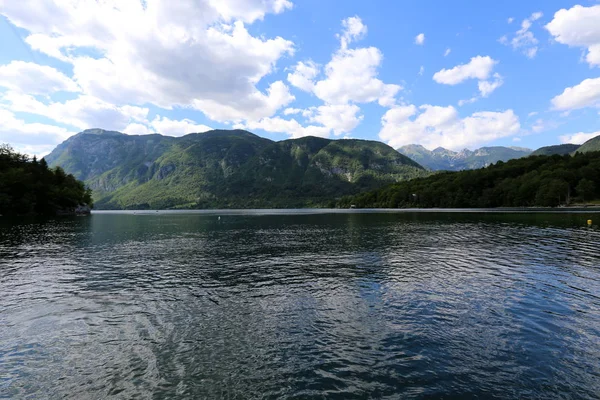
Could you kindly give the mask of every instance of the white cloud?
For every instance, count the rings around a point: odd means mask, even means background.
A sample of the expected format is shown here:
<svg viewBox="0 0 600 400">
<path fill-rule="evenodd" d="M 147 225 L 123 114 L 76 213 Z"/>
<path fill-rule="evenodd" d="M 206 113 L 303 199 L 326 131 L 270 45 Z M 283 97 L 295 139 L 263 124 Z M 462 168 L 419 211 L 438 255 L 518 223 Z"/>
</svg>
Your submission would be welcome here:
<svg viewBox="0 0 600 400">
<path fill-rule="evenodd" d="M 250 129 L 261 129 L 268 132 L 283 133 L 289 135 L 293 138 L 308 136 L 329 137 L 331 132 L 329 128 L 322 126 L 317 126 L 313 125 L 307 126 L 302 126 L 299 122 L 294 119 L 288 120 L 278 117 L 273 117 L 269 118 L 264 118 L 259 121 L 249 121 L 242 125 L 237 126 L 235 127 Z"/>
<path fill-rule="evenodd" d="M 123 130 L 130 121 L 138 121 L 145 118 L 148 113 L 148 109 L 134 106 L 127 106 L 119 107 L 90 96 L 82 95 L 77 98 L 63 103 L 57 102 L 44 103 L 32 96 L 15 92 L 9 92 L 0 97 L 0 105 L 14 112 L 23 112 L 43 116 L 62 124 L 70 125 L 79 129 L 96 128 L 100 127 L 113 130 Z"/>
<path fill-rule="evenodd" d="M 305 91 L 309 92 L 313 90 L 314 86 L 314 80 L 319 73 L 319 66 L 310 60 L 306 62 L 298 62 L 293 68 L 293 72 L 288 74 L 287 79 L 289 83 L 293 86 Z"/>
<path fill-rule="evenodd" d="M 272 114 L 285 104 L 289 97 L 266 94 L 257 89 L 257 84 L 273 71 L 278 59 L 294 52 L 293 43 L 280 37 L 270 38 L 252 36 L 244 25 L 262 19 L 267 13 L 279 13 L 292 7 L 292 3 L 284 0 L 236 0 L 204 1 L 182 0 L 175 2 L 160 0 L 144 2 L 107 0 L 101 2 L 25 0 L 4 2 L 0 13 L 7 17 L 11 23 L 29 32 L 26 41 L 31 47 L 50 56 L 70 63 L 73 67 L 73 78 L 86 94 L 112 104 L 154 104 L 160 107 L 192 106 L 219 120 L 237 120 L 242 115 L 258 118 Z M 90 48 L 96 56 L 84 56 L 82 50 L 89 55 Z M 283 104 L 275 104 L 280 99 Z"/>
<path fill-rule="evenodd" d="M 531 21 L 535 21 L 539 19 L 543 16 L 543 13 L 541 12 L 535 12 L 531 15 L 530 19 Z"/>
<path fill-rule="evenodd" d="M 421 76 L 424 74 L 424 66 L 421 66 L 419 70 L 418 75 Z"/>
<path fill-rule="evenodd" d="M 200 124 L 197 124 L 193 121 L 189 119 L 177 120 L 172 120 L 166 117 L 156 116 L 151 123 L 152 127 L 159 133 L 171 136 L 180 136 L 191 133 L 200 133 L 212 130 L 212 128 L 208 126 Z"/>
<path fill-rule="evenodd" d="M 360 111 L 359 106 L 346 104 L 344 105 L 325 105 L 316 108 L 316 113 L 309 118 L 309 121 L 319 123 L 331 130 L 335 135 L 339 135 L 350 132 L 361 122 L 363 118 L 361 115 L 357 115 Z"/>
<path fill-rule="evenodd" d="M 299 114 L 303 112 L 303 109 L 295 108 L 286 108 L 283 112 L 284 115 L 290 115 Z"/>
<path fill-rule="evenodd" d="M 121 131 L 124 133 L 132 135 L 144 135 L 148 134 L 153 133 L 146 125 L 138 123 L 130 123 Z"/>
<path fill-rule="evenodd" d="M 474 103 L 480 99 L 478 96 L 475 96 L 468 99 L 460 100 L 458 101 L 458 105 L 462 107 L 462 106 L 466 104 L 470 104 Z"/>
<path fill-rule="evenodd" d="M 459 106 L 475 102 L 481 98 L 487 97 L 494 91 L 503 84 L 503 78 L 497 73 L 493 74 L 493 79 L 489 79 L 494 67 L 499 62 L 488 56 L 477 56 L 472 58 L 469 63 L 456 66 L 450 69 L 442 69 L 434 74 L 433 79 L 439 83 L 449 85 L 456 85 L 470 79 L 478 79 L 478 89 L 481 95 L 465 100 L 460 100 L 458 103 Z"/>
<path fill-rule="evenodd" d="M 415 38 L 414 43 L 418 45 L 423 45 L 425 41 L 425 34 L 423 33 L 419 33 Z"/>
<path fill-rule="evenodd" d="M 474 147 L 499 138 L 511 136 L 519 132 L 520 126 L 518 118 L 511 109 L 503 112 L 477 112 L 466 118 L 459 118 L 457 110 L 453 106 L 444 107 L 424 105 L 417 108 L 413 105 L 394 107 L 387 111 L 382 118 L 382 128 L 379 134 L 379 138 L 395 148 L 414 143 L 419 143 L 427 148 L 432 149 L 439 146 L 459 150 L 465 147 Z"/>
<path fill-rule="evenodd" d="M 593 66 L 600 66 L 600 23 L 600 5 L 585 7 L 577 5 L 569 9 L 562 9 L 556 12 L 552 21 L 545 26 L 557 42 L 571 46 L 587 48 L 586 61 Z"/>
<path fill-rule="evenodd" d="M 343 31 L 339 36 L 341 44 L 342 49 L 347 48 L 350 43 L 354 41 L 358 40 L 364 37 L 367 33 L 367 26 L 363 24 L 361 19 L 357 16 L 353 16 L 355 17 L 350 17 L 342 21 Z"/>
<path fill-rule="evenodd" d="M 469 63 L 456 66 L 450 69 L 442 69 L 434 74 L 433 79 L 438 83 L 450 85 L 456 85 L 468 79 L 473 79 L 486 80 L 490 75 L 497 61 L 488 56 L 478 56 L 471 58 Z"/>
<path fill-rule="evenodd" d="M 425 41 L 425 34 L 423 33 L 419 33 L 415 38 L 415 44 L 419 45 L 423 45 Z"/>
<path fill-rule="evenodd" d="M 513 17 L 509 17 L 507 20 L 507 23 L 510 24 L 514 21 L 514 18 Z"/>
<path fill-rule="evenodd" d="M 559 127 L 560 125 L 561 124 L 553 120 L 545 120 L 541 118 L 537 118 L 531 127 L 531 130 L 536 133 L 539 133 L 545 131 L 553 130 Z"/>
<path fill-rule="evenodd" d="M 39 123 L 29 123 L 16 117 L 13 113 L 8 110 L 0 108 L 0 139 L 0 143 L 9 143 L 17 150 L 31 155 L 42 156 L 48 153 L 58 144 L 75 133 L 61 127 Z"/>
<path fill-rule="evenodd" d="M 543 16 L 543 12 L 534 12 L 530 17 L 523 20 L 521 24 L 521 28 L 517 31 L 510 42 L 506 36 L 504 36 L 499 39 L 500 43 L 507 45 L 510 43 L 514 50 L 520 49 L 528 58 L 533 58 L 536 56 L 538 49 L 537 45 L 539 41 L 530 30 L 533 22 L 539 19 Z"/>
<path fill-rule="evenodd" d="M 401 90 L 401 86 L 392 84 L 386 84 L 377 78 L 377 69 L 380 65 L 383 57 L 379 49 L 372 47 L 367 48 L 342 49 L 333 55 L 332 59 L 325 67 L 325 79 L 316 82 L 314 92 L 317 97 L 329 104 L 345 104 L 349 102 L 367 103 L 377 101 L 382 105 L 393 104 L 395 95 Z"/>
<path fill-rule="evenodd" d="M 343 31 L 338 37 L 340 41 L 340 48 L 332 54 L 332 58 L 324 67 L 324 78 L 314 81 L 320 72 L 317 65 L 310 61 L 297 63 L 292 73 L 288 74 L 288 81 L 294 86 L 306 91 L 310 91 L 327 106 L 336 105 L 347 105 L 353 103 L 368 103 L 377 101 L 380 105 L 389 106 L 395 104 L 395 97 L 402 87 L 395 84 L 386 84 L 377 78 L 377 70 L 381 65 L 383 58 L 381 51 L 375 47 L 359 48 L 347 48 L 350 43 L 365 35 L 368 29 L 357 16 L 343 20 Z M 249 118 L 249 120 L 257 121 L 261 118 Z"/>
<path fill-rule="evenodd" d="M 444 57 L 448 56 L 451 52 L 451 48 L 447 48 L 444 53 Z"/>
<path fill-rule="evenodd" d="M 148 108 L 139 107 L 135 106 L 126 105 L 119 108 L 124 114 L 129 116 L 132 119 L 139 122 L 142 122 L 146 120 L 149 112 Z"/>
<path fill-rule="evenodd" d="M 482 97 L 484 98 L 489 96 L 489 95 L 503 84 L 503 79 L 497 72 L 494 76 L 494 80 L 486 81 L 478 81 L 478 88 Z"/>
<path fill-rule="evenodd" d="M 591 79 L 586 79 L 577 85 L 565 89 L 562 94 L 555 96 L 551 101 L 554 109 L 559 110 L 570 110 L 588 107 L 596 107 L 600 106 L 600 78 L 595 78 Z"/>
<path fill-rule="evenodd" d="M 363 116 L 359 115 L 360 109 L 357 105 L 351 104 L 338 104 L 336 105 L 325 105 L 317 107 L 312 107 L 308 109 L 295 109 L 291 108 L 284 111 L 284 115 L 300 114 L 307 119 L 308 122 L 316 124 L 304 126 L 295 119 L 287 120 L 279 117 L 265 118 L 258 121 L 251 121 L 235 126 L 236 128 L 255 129 L 260 129 L 270 132 L 282 133 L 287 134 L 294 138 L 309 136 L 329 137 L 332 133 L 336 136 L 349 133 L 362 121 Z"/>
<path fill-rule="evenodd" d="M 600 136 L 600 131 L 596 132 L 590 133 L 585 133 L 581 132 L 569 135 L 566 135 L 560 136 L 561 143 L 582 144 L 591 139 L 595 137 Z"/>
<path fill-rule="evenodd" d="M 544 121 L 541 119 L 537 119 L 531 129 L 535 132 L 538 133 L 544 131 L 546 128 Z"/>
<path fill-rule="evenodd" d="M 247 119 L 256 120 L 264 117 L 268 115 L 273 115 L 277 110 L 293 101 L 296 98 L 289 92 L 289 88 L 281 81 L 276 81 L 271 84 L 267 90 L 267 94 L 257 91 L 249 96 L 236 99 L 230 99 L 226 102 L 221 102 L 210 99 L 197 99 L 193 101 L 193 107 L 203 111 L 210 119 L 221 122 L 234 121 L 239 121 Z"/>
<path fill-rule="evenodd" d="M 202 124 L 197 124 L 196 122 L 189 119 L 173 120 L 167 117 L 157 115 L 152 121 L 143 121 L 143 123 L 130 123 L 123 131 L 124 133 L 136 135 L 142 135 L 154 133 L 158 133 L 170 136 L 182 136 L 191 133 L 201 133 L 214 129 L 210 127 Z"/>
<path fill-rule="evenodd" d="M 30 62 L 18 61 L 13 61 L 9 64 L 0 66 L 0 86 L 7 88 L 14 91 L 31 94 L 49 94 L 60 91 L 73 92 L 78 92 L 80 89 L 74 81 L 59 71 L 54 68 Z"/>
</svg>

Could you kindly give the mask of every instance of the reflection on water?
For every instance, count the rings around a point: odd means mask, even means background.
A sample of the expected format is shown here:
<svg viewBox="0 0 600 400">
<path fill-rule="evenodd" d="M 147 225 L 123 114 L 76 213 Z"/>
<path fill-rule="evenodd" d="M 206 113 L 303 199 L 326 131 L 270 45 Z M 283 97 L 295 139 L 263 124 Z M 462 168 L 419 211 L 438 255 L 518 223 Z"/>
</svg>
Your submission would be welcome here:
<svg viewBox="0 0 600 400">
<path fill-rule="evenodd" d="M 317 398 L 416 397 L 545 398 L 552 397 L 595 398 L 600 391 L 600 230 L 584 226 L 589 214 L 554 214 L 371 213 L 305 214 L 243 212 L 234 214 L 196 213 L 96 214 L 90 217 L 49 220 L 0 220 L 0 398 L 190 398 Z"/>
</svg>

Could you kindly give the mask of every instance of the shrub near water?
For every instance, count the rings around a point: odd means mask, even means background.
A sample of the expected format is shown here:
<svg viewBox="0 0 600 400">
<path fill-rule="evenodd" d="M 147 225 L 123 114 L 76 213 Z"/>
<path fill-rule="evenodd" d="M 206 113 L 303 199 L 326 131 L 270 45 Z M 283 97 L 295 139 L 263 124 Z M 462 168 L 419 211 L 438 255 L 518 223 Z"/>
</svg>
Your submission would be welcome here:
<svg viewBox="0 0 600 400">
<path fill-rule="evenodd" d="M 59 167 L 50 170 L 44 159 L 38 161 L 35 157 L 31 159 L 26 155 L 15 152 L 9 145 L 0 145 L 0 215 L 22 215 L 27 214 L 54 215 L 58 213 L 73 212 L 76 207 L 85 205 L 92 207 L 91 190 L 85 188 L 83 183 L 75 179 L 73 175 L 67 174 Z"/>
</svg>

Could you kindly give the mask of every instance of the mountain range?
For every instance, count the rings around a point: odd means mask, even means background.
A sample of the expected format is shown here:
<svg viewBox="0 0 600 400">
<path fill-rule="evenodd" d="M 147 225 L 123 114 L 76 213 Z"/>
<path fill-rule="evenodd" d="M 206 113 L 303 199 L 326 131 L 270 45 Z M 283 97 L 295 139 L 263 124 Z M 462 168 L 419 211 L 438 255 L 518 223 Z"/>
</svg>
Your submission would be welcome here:
<svg viewBox="0 0 600 400">
<path fill-rule="evenodd" d="M 315 137 L 273 141 L 242 130 L 216 130 L 177 137 L 158 135 L 131 135 L 99 129 L 89 129 L 71 137 L 57 147 L 45 158 L 50 166 L 60 166 L 92 189 L 97 209 L 111 209 L 214 208 L 218 207 L 245 208 L 326 206 L 334 204 L 337 198 L 377 189 L 388 184 L 430 175 L 432 170 L 461 170 L 482 168 L 498 162 L 533 155 L 567 154 L 600 150 L 600 136 L 592 139 L 580 146 L 569 144 L 543 147 L 535 151 L 523 148 L 495 146 L 457 152 L 439 147 L 431 151 L 419 145 L 408 145 L 396 150 L 381 142 L 355 139 L 334 140 Z"/>
<path fill-rule="evenodd" d="M 570 154 L 574 152 L 579 149 L 582 145 L 570 144 L 563 144 L 559 145 L 555 145 L 543 147 L 540 148 L 531 153 L 531 155 L 552 155 L 556 154 L 561 155 Z"/>
<path fill-rule="evenodd" d="M 46 158 L 50 166 L 60 166 L 68 173 L 85 182 L 93 191 L 96 209 L 141 209 L 237 207 L 245 208 L 325 206 L 339 197 L 377 188 L 387 184 L 430 174 L 422 166 L 385 144 L 375 141 L 349 139 L 335 140 L 313 137 L 306 137 L 276 142 L 242 130 L 216 130 L 177 137 L 158 135 L 127 135 L 119 132 L 91 129 L 73 136 L 55 148 Z"/>
<path fill-rule="evenodd" d="M 439 147 L 431 151 L 420 145 L 416 144 L 410 144 L 396 150 L 417 162 L 421 165 L 431 170 L 448 170 L 453 171 L 482 168 L 500 161 L 507 161 L 511 159 L 525 157 L 532 153 L 531 149 L 516 147 L 504 147 L 500 146 L 488 147 L 483 147 L 472 151 L 467 149 L 458 152 Z"/>
<path fill-rule="evenodd" d="M 576 152 L 586 153 L 592 151 L 600 151 L 600 136 L 597 136 L 580 145 L 574 144 L 565 144 L 542 147 L 534 151 L 530 149 L 518 147 L 505 147 L 501 146 L 483 147 L 472 151 L 467 149 L 458 152 L 439 147 L 433 150 L 429 150 L 420 145 L 416 144 L 407 145 L 397 149 L 401 154 L 405 155 L 428 169 L 435 171 L 440 170 L 457 171 L 482 168 L 501 161 L 505 162 L 509 160 L 528 156 L 547 155 L 559 155 L 572 154 Z"/>
</svg>

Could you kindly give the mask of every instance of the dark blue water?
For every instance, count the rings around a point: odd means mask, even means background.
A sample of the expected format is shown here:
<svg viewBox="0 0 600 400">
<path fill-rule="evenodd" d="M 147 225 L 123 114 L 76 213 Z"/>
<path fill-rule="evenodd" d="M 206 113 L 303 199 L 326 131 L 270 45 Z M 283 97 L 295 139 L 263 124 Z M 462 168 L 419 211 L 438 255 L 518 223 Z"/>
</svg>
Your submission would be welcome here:
<svg viewBox="0 0 600 400">
<path fill-rule="evenodd" d="M 95 214 L 90 217 L 37 220 L 0 218 L 0 398 L 100 399 L 109 397 L 126 399 L 381 398 L 599 398 L 600 382 L 600 229 L 586 226 L 587 218 L 600 219 L 600 214 L 374 213 L 300 214 L 241 212 L 233 215 L 204 213 Z"/>
</svg>

